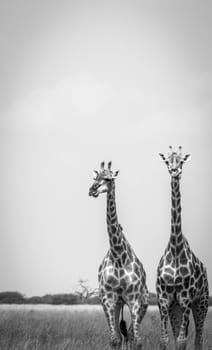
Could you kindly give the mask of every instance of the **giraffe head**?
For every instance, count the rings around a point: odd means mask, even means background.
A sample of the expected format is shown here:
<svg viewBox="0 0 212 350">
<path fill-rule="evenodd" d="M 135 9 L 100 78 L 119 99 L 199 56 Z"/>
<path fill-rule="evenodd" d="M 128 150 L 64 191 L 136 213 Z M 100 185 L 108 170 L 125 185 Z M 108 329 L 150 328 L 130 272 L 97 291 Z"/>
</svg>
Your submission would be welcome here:
<svg viewBox="0 0 212 350">
<path fill-rule="evenodd" d="M 180 145 L 179 150 L 178 152 L 173 151 L 172 146 L 169 146 L 170 152 L 169 152 L 167 157 L 166 157 L 161 153 L 159 153 L 159 155 L 165 163 L 172 178 L 176 178 L 180 179 L 181 178 L 182 168 L 184 163 L 190 158 L 190 154 L 185 154 L 187 155 L 182 156 L 182 151 L 181 153 L 182 148 Z"/>
<path fill-rule="evenodd" d="M 100 171 L 94 171 L 94 182 L 92 186 L 90 187 L 89 191 L 89 195 L 97 198 L 100 193 L 108 192 L 111 186 L 111 184 L 117 176 L 119 172 L 119 171 L 112 172 L 111 167 L 112 163 L 110 161 L 108 164 L 107 170 L 106 168 L 105 170 L 104 163 L 103 161 L 100 166 Z"/>
</svg>

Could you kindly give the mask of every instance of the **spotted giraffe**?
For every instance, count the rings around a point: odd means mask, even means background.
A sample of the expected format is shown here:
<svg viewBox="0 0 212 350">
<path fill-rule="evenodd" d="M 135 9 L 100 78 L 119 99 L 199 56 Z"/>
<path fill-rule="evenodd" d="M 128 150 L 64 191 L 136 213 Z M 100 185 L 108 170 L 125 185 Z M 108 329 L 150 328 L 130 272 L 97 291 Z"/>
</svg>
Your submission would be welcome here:
<svg viewBox="0 0 212 350">
<path fill-rule="evenodd" d="M 186 349 L 186 343 L 188 332 L 190 310 L 192 310 L 195 324 L 196 335 L 195 336 L 195 350 L 203 350 L 203 331 L 204 323 L 208 308 L 208 283 L 206 269 L 201 261 L 193 253 L 186 238 L 182 233 L 181 222 L 181 206 L 180 181 L 183 164 L 189 159 L 190 155 L 186 154 L 183 158 L 181 151 L 181 147 L 179 147 L 179 152 L 174 152 L 170 145 L 170 152 L 166 158 L 162 153 L 160 156 L 167 166 L 171 177 L 171 199 L 172 203 L 171 216 L 171 233 L 167 248 L 160 261 L 157 272 L 157 278 L 156 287 L 161 319 L 161 330 L 160 349 L 164 350 L 167 349 L 168 340 L 167 325 L 169 318 L 175 339 L 176 349 L 181 350 Z"/>
<path fill-rule="evenodd" d="M 118 221 L 116 209 L 115 194 L 115 180 L 118 174 L 118 171 L 113 172 L 111 169 L 111 162 L 108 163 L 108 168 L 104 169 L 104 162 L 101 162 L 100 171 L 95 171 L 94 182 L 89 191 L 89 195 L 95 197 L 102 193 L 107 192 L 107 229 L 109 237 L 109 243 L 110 247 L 99 268 L 98 278 L 101 302 L 107 319 L 110 331 L 110 344 L 112 349 L 121 349 L 122 343 L 122 339 L 119 322 L 121 310 L 123 314 L 124 303 L 128 305 L 131 315 L 131 324 L 127 332 L 127 336 L 131 345 L 136 350 L 142 348 L 142 343 L 139 328 L 142 320 L 146 312 L 148 304 L 148 292 L 146 284 L 146 274 L 142 264 L 139 260 L 125 237 L 121 226 Z"/>
</svg>

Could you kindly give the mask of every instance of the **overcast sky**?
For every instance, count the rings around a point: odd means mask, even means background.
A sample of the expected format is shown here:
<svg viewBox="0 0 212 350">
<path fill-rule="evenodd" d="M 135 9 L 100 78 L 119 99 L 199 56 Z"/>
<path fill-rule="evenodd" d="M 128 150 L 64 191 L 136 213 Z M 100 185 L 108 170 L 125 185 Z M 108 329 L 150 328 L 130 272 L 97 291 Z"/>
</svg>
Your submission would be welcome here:
<svg viewBox="0 0 212 350">
<path fill-rule="evenodd" d="M 73 291 L 79 278 L 87 279 L 92 288 L 97 286 L 97 270 L 109 246 L 106 225 L 106 195 L 96 199 L 88 197 L 88 190 L 92 182 L 92 171 L 99 168 L 99 162 L 112 160 L 114 170 L 120 170 L 116 183 L 117 213 L 125 234 L 146 269 L 148 286 L 151 291 L 155 291 L 156 269 L 168 241 L 170 233 L 170 175 L 158 156 L 159 152 L 167 153 L 170 143 L 175 148 L 182 144 L 183 153 L 192 153 L 191 160 L 184 165 L 181 183 L 183 231 L 195 253 L 207 266 L 209 281 L 212 286 L 212 256 L 211 252 L 212 236 L 212 169 L 211 160 L 212 138 L 212 40 L 212 1 L 178 0 L 174 1 L 116 0 L 101 1 L 71 0 L 1 1 L 0 8 L 1 63 L 0 68 L 0 169 L 0 291 L 19 291 L 29 296 Z"/>
</svg>

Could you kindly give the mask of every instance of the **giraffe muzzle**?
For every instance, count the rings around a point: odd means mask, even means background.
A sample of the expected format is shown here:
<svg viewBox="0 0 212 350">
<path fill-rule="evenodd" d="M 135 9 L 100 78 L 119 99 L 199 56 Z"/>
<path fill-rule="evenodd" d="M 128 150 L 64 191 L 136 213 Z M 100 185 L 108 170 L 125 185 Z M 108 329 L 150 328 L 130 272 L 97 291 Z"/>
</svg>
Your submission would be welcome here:
<svg viewBox="0 0 212 350">
<path fill-rule="evenodd" d="M 97 198 L 99 194 L 98 189 L 98 187 L 95 186 L 95 188 L 93 187 L 90 188 L 89 192 L 89 196 L 92 196 L 96 198 L 96 196 Z"/>
</svg>

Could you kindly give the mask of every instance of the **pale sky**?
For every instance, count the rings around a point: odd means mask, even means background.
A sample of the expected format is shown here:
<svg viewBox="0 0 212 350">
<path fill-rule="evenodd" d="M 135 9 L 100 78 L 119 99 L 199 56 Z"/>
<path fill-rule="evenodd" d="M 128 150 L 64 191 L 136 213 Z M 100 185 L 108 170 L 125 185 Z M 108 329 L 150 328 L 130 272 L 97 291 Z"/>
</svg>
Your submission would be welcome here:
<svg viewBox="0 0 212 350">
<path fill-rule="evenodd" d="M 118 217 L 125 234 L 145 268 L 149 290 L 155 292 L 156 268 L 168 241 L 170 233 L 170 177 L 164 164 L 159 160 L 158 152 L 167 153 L 170 144 L 175 148 L 182 144 L 183 153 L 192 153 L 191 160 L 184 165 L 181 183 L 183 231 L 195 253 L 206 265 L 210 284 L 212 286 L 212 256 L 211 251 L 212 227 L 212 171 L 211 160 L 212 138 L 212 21 L 212 1 L 180 0 L 173 1 L 117 0 L 98 1 L 74 0 L 12 0 L 0 2 L 1 63 L 0 68 L 1 82 L 0 91 L 0 192 L 0 291 L 19 291 L 29 296 L 50 293 L 67 293 L 74 290 L 79 279 L 87 279 L 90 286 L 97 287 L 97 270 L 109 246 L 106 225 L 106 195 L 96 199 L 88 197 L 88 190 L 92 182 L 92 169 L 99 169 L 99 162 L 112 160 L 114 170 L 120 170 L 116 183 L 116 193 Z"/>
</svg>

